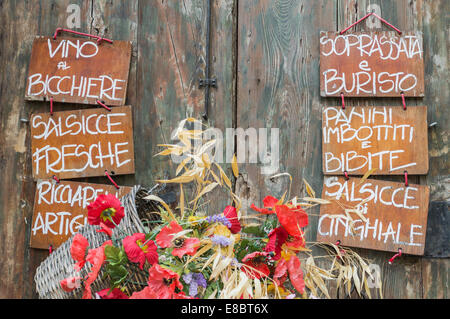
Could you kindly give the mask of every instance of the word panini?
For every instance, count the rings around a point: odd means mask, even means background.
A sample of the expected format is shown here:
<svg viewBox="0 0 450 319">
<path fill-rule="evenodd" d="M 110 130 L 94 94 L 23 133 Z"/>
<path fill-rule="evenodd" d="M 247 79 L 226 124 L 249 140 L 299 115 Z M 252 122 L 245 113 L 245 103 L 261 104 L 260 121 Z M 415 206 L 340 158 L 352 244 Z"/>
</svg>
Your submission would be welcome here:
<svg viewBox="0 0 450 319">
<path fill-rule="evenodd" d="M 349 34 L 341 35 L 335 32 L 320 32 L 320 84 L 322 96 L 371 96 L 395 96 L 399 97 L 402 93 L 406 96 L 424 96 L 424 78 L 422 36 L 419 32 L 410 32 L 400 36 L 392 32 L 376 32 Z"/>
<path fill-rule="evenodd" d="M 124 105 L 126 93 L 131 53 L 131 43 L 126 41 L 114 41 L 113 45 L 105 42 L 99 44 L 95 41 L 75 38 L 60 38 L 56 40 L 46 37 L 36 37 L 33 44 L 25 99 L 30 100 L 43 100 L 52 98 L 56 102 L 95 104 L 99 101 L 111 105 Z"/>
<path fill-rule="evenodd" d="M 114 107 L 110 112 L 103 109 L 96 109 L 61 112 L 56 112 L 51 117 L 48 113 L 36 114 L 31 117 L 31 129 L 33 165 L 33 175 L 34 179 L 43 178 L 50 178 L 55 175 L 60 178 L 73 178 L 91 176 L 103 176 L 107 170 L 116 174 L 127 174 L 134 173 L 134 155 L 131 110 L 130 106 Z"/>
</svg>

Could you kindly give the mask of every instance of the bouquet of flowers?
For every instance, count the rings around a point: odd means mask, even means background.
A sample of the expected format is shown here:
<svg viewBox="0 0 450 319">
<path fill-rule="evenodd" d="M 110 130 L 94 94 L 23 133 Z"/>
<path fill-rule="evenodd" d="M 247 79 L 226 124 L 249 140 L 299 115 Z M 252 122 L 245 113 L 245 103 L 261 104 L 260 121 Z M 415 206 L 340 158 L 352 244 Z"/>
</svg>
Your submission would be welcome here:
<svg viewBox="0 0 450 319">
<path fill-rule="evenodd" d="M 131 234 L 113 232 L 124 216 L 124 208 L 114 195 L 100 195 L 88 207 L 88 224 L 101 226 L 99 230 L 111 237 L 99 247 L 90 247 L 88 240 L 79 233 L 73 237 L 70 252 L 74 262 L 74 269 L 78 272 L 89 263 L 91 267 L 87 277 L 73 276 L 60 281 L 62 289 L 69 292 L 82 286 L 73 283 L 81 283 L 84 290 L 83 298 L 133 299 L 154 298 L 176 299 L 197 298 L 285 298 L 330 297 L 325 281 L 331 279 L 348 291 L 356 288 L 358 294 L 371 297 L 367 279 L 372 276 L 366 261 L 353 251 L 335 244 L 309 243 L 305 240 L 305 230 L 309 222 L 308 208 L 328 202 L 316 197 L 314 192 L 305 180 L 308 197 L 287 199 L 288 190 L 280 199 L 266 195 L 260 208 L 253 204 L 249 207 L 254 214 L 244 214 L 240 198 L 234 193 L 230 179 L 222 168 L 207 151 L 215 144 L 212 139 L 195 147 L 193 141 L 204 138 L 204 130 L 187 130 L 184 125 L 197 120 L 190 118 L 182 121 L 174 134 L 182 143 L 177 145 L 165 144 L 160 146 L 165 148 L 159 155 L 165 156 L 174 154 L 186 156 L 177 167 L 175 178 L 159 182 L 179 184 L 180 194 L 177 208 L 172 208 L 156 195 L 150 195 L 145 198 L 159 203 L 158 220 L 147 221 L 145 231 Z M 220 213 L 203 212 L 202 201 L 217 188 L 223 188 L 230 196 L 230 202 Z M 331 268 L 321 268 L 316 264 L 312 246 L 319 246 L 328 253 L 324 256 L 330 260 Z M 110 284 L 109 288 L 93 292 L 91 286 L 102 269 Z M 231 165 L 234 176 L 240 175 L 235 157 Z M 141 288 L 131 291 L 126 287 L 130 282 Z M 184 192 L 191 186 L 191 200 Z M 145 281 L 135 282 L 137 272 Z"/>
</svg>

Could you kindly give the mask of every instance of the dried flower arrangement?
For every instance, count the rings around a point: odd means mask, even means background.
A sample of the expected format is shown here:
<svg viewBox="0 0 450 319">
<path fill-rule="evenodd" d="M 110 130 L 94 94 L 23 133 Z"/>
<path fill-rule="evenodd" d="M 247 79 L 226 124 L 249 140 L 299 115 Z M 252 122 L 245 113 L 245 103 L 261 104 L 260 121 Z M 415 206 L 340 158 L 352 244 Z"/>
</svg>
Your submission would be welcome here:
<svg viewBox="0 0 450 319">
<path fill-rule="evenodd" d="M 220 165 L 215 162 L 207 151 L 215 145 L 215 140 L 204 141 L 204 130 L 186 130 L 186 124 L 196 122 L 192 117 L 181 121 L 173 136 L 182 141 L 179 145 L 164 144 L 159 156 L 186 155 L 176 169 L 176 178 L 158 182 L 179 184 L 180 189 L 177 209 L 173 209 L 157 195 L 150 195 L 145 198 L 160 203 L 159 218 L 147 222 L 146 233 L 140 233 L 113 235 L 112 229 L 119 224 L 124 215 L 124 210 L 119 200 L 112 195 L 101 195 L 88 206 L 88 223 L 101 226 L 100 231 L 111 237 L 99 247 L 90 247 L 87 239 L 80 234 L 73 236 L 70 252 L 75 262 L 75 270 L 90 266 L 90 271 L 86 277 L 74 276 L 61 281 L 61 287 L 69 292 L 75 289 L 84 289 L 83 298 L 134 299 L 153 298 L 331 298 L 325 281 L 335 281 L 338 289 L 343 288 L 349 296 L 354 288 L 359 296 L 372 298 L 368 279 L 375 280 L 366 261 L 349 248 L 331 243 L 306 242 L 305 231 L 309 223 L 310 209 L 318 205 L 327 204 L 327 200 L 316 198 L 314 189 L 304 180 L 308 197 L 289 199 L 290 187 L 280 199 L 270 196 L 265 197 L 261 209 L 252 203 L 251 208 L 256 214 L 243 214 L 241 200 L 233 191 L 231 180 Z M 216 188 L 222 188 L 230 195 L 230 202 L 219 215 L 203 211 L 202 199 Z M 103 268 L 111 287 L 95 292 L 91 292 L 91 285 L 96 279 Z M 140 273 L 147 281 L 135 283 L 142 288 L 133 292 L 125 287 L 135 278 L 132 273 Z M 240 174 L 235 156 L 231 164 L 233 173 L 236 177 Z M 327 269 L 319 267 L 317 258 L 327 259 L 330 265 Z M 313 246 L 322 248 L 326 254 L 322 256 L 313 256 Z M 359 207 L 345 211 L 348 219 L 353 212 L 360 216 Z M 189 187 L 193 188 L 192 200 L 188 200 L 185 190 Z M 287 175 L 292 183 L 292 177 L 286 172 L 275 176 Z M 377 283 L 381 296 L 381 282 Z"/>
</svg>

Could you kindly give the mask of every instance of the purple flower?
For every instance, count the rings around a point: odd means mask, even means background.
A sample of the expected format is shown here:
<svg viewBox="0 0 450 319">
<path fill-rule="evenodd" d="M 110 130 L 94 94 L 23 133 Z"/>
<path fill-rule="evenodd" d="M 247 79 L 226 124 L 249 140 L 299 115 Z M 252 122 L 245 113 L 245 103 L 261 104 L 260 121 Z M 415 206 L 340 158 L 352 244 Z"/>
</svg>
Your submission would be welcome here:
<svg viewBox="0 0 450 319">
<path fill-rule="evenodd" d="M 215 222 L 221 223 L 228 227 L 231 227 L 231 223 L 230 222 L 225 216 L 221 214 L 216 214 L 218 215 L 214 215 L 208 216 L 204 219 L 209 223 L 217 223 Z"/>
<path fill-rule="evenodd" d="M 185 283 L 189 285 L 189 294 L 191 297 L 195 297 L 197 295 L 199 286 L 205 288 L 207 287 L 207 283 L 205 278 L 202 273 L 191 273 L 183 275 L 183 279 Z"/>
<path fill-rule="evenodd" d="M 230 245 L 231 241 L 228 237 L 220 235 L 213 235 L 215 236 L 211 237 L 211 240 L 215 245 L 228 246 Z"/>
</svg>

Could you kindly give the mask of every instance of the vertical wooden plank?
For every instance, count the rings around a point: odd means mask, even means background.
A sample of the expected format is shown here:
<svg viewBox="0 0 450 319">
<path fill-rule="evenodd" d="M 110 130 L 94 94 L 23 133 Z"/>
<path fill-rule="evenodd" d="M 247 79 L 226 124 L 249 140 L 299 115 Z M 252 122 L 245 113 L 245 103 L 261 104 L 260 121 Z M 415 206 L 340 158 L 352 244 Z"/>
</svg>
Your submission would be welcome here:
<svg viewBox="0 0 450 319">
<path fill-rule="evenodd" d="M 0 12 L 2 24 L 0 28 L 1 39 L 0 48 L 0 67 L 2 71 L 0 81 L 0 102 L 3 107 L 0 108 L 0 167 L 3 173 L 3 178 L 0 187 L 0 231 L 2 238 L 0 252 L 4 257 L 0 263 L 0 271 L 2 275 L 0 281 L 0 298 L 29 298 L 34 296 L 34 283 L 33 278 L 36 267 L 49 252 L 34 250 L 28 247 L 35 185 L 31 177 L 31 155 L 29 151 L 30 139 L 28 120 L 31 112 L 48 110 L 48 104 L 39 102 L 32 103 L 23 101 L 27 72 L 33 37 L 38 34 L 51 35 L 57 27 L 66 26 L 67 12 L 67 6 L 71 3 L 79 5 L 81 10 L 81 26 L 86 26 L 86 13 L 83 1 L 68 1 L 8 1 L 0 3 Z M 54 106 L 57 111 L 59 106 Z"/>
<path fill-rule="evenodd" d="M 448 13 L 450 9 L 450 3 L 444 0 L 434 1 L 425 1 L 419 0 L 414 2 L 412 7 L 416 16 L 420 17 L 417 22 L 418 26 L 423 32 L 424 44 L 425 80 L 426 85 L 424 103 L 428 105 L 428 120 L 430 124 L 435 122 L 438 124 L 429 128 L 429 144 L 430 170 L 428 175 L 423 178 L 423 182 L 429 185 L 431 190 L 430 200 L 450 200 L 450 166 L 448 150 L 448 140 L 450 132 L 450 112 L 446 109 L 450 102 L 450 94 L 448 88 L 448 81 L 442 80 L 448 78 L 448 30 L 449 20 Z M 450 259 L 424 258 L 422 262 L 423 298 L 448 298 L 450 281 L 449 277 Z"/>
<path fill-rule="evenodd" d="M 448 114 L 439 106 L 449 104 L 448 91 L 445 84 L 439 78 L 446 75 L 442 72 L 448 72 L 445 66 L 441 63 L 441 68 L 435 68 L 435 61 L 447 61 L 447 54 L 444 22 L 437 10 L 442 10 L 444 4 L 425 1 L 385 1 L 345 0 L 339 1 L 338 12 L 338 30 L 341 30 L 350 24 L 363 17 L 369 4 L 378 5 L 381 10 L 381 16 L 401 30 L 414 30 L 423 32 L 425 76 L 425 97 L 421 99 L 407 99 L 407 105 L 413 107 L 419 104 L 428 105 L 428 122 L 431 123 L 438 118 L 443 118 L 442 126 L 429 130 L 429 144 L 430 166 L 429 175 L 422 177 L 410 176 L 410 181 L 418 184 L 429 185 L 431 189 L 431 200 L 435 200 L 438 194 L 443 195 L 448 187 L 448 169 L 447 152 L 442 139 L 448 134 Z M 362 251 L 363 255 L 381 266 L 384 283 L 385 298 L 420 298 L 425 295 L 426 290 L 425 285 L 438 285 L 442 290 L 443 286 L 428 278 L 423 268 L 428 269 L 427 259 L 406 256 L 395 261 L 395 266 L 389 266 L 386 261 L 392 256 L 386 253 L 370 251 Z M 388 105 L 401 105 L 401 99 L 378 99 L 374 100 L 364 99 L 346 99 L 346 105 L 381 105 L 381 103 Z M 356 31 L 369 30 L 364 22 L 351 29 Z M 375 178 L 385 180 L 402 181 L 402 178 L 382 176 Z M 428 20 L 428 27 L 435 28 L 432 33 L 425 25 L 424 20 Z M 387 26 L 381 24 L 382 30 L 387 30 Z M 431 18 L 431 12 L 435 14 L 436 20 Z M 437 271 L 441 267 L 433 267 Z M 444 260 L 434 262 L 449 262 Z"/>
<path fill-rule="evenodd" d="M 292 187 L 291 196 L 303 194 L 302 176 L 306 178 L 315 189 L 319 189 L 322 182 L 321 164 L 317 159 L 321 157 L 321 131 L 320 100 L 318 84 L 319 78 L 319 30 L 334 30 L 336 26 L 335 15 L 335 1 L 316 1 L 312 3 L 308 1 L 240 1 L 239 5 L 238 56 L 237 126 L 245 129 L 249 127 L 260 128 L 280 128 L 280 172 L 288 172 L 294 179 Z M 237 189 L 241 189 L 241 195 L 249 202 L 259 203 L 265 195 L 281 196 L 288 187 L 289 178 L 281 178 L 273 181 L 260 173 L 260 165 L 246 164 L 241 177 L 238 181 Z"/>
<path fill-rule="evenodd" d="M 323 181 L 321 162 L 321 111 L 324 101 L 320 96 L 319 83 L 319 31 L 324 30 L 335 30 L 337 24 L 336 17 L 337 1 L 239 1 L 238 14 L 237 107 L 237 127 L 245 129 L 250 128 L 279 128 L 280 137 L 279 144 L 280 172 L 292 175 L 293 181 L 289 198 L 306 195 L 303 177 L 320 194 Z M 243 200 L 244 209 L 249 214 L 254 214 L 249 207 L 251 203 L 261 206 L 263 197 L 270 195 L 280 198 L 289 188 L 289 177 L 284 176 L 274 179 L 269 175 L 261 174 L 261 165 L 248 163 L 248 157 L 246 164 L 241 165 L 241 174 L 236 183 L 236 191 Z M 310 219 L 306 234 L 307 241 L 315 241 L 319 209 L 309 210 Z M 324 254 L 320 249 L 314 249 L 314 254 Z M 335 295 L 336 290 L 330 286 L 330 293 Z"/>
</svg>

